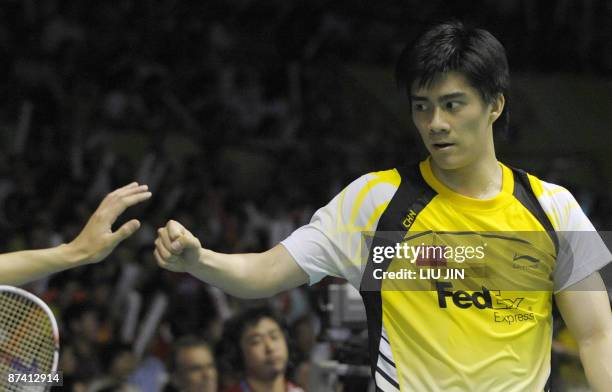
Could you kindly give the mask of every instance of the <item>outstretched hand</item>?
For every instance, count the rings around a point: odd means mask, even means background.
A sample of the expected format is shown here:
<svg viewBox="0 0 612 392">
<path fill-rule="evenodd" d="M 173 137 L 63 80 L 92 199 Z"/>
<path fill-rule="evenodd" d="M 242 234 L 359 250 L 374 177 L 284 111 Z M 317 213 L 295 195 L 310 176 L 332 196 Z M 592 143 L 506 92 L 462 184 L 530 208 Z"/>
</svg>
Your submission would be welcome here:
<svg viewBox="0 0 612 392">
<path fill-rule="evenodd" d="M 166 226 L 158 229 L 158 236 L 155 242 L 155 247 L 154 256 L 159 266 L 174 272 L 186 272 L 188 265 L 196 263 L 200 258 L 199 252 L 201 248 L 201 243 L 196 237 L 178 222 L 171 220 L 167 222 Z"/>
<path fill-rule="evenodd" d="M 111 253 L 118 244 L 130 236 L 140 228 L 140 222 L 136 219 L 132 219 L 113 232 L 112 226 L 120 215 L 128 208 L 149 199 L 152 195 L 147 186 L 133 182 L 110 193 L 105 197 L 79 234 L 69 245 L 82 257 L 78 257 L 83 264 L 99 262 Z"/>
</svg>

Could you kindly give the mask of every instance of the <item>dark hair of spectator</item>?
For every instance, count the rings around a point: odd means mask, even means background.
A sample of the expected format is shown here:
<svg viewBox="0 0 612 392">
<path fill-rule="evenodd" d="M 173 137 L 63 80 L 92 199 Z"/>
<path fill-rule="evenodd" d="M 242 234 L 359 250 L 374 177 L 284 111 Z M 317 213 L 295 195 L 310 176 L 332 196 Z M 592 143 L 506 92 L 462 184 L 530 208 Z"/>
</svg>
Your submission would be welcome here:
<svg viewBox="0 0 612 392">
<path fill-rule="evenodd" d="M 247 328 L 257 325 L 261 320 L 266 318 L 272 320 L 278 324 L 289 347 L 289 342 L 284 321 L 270 308 L 265 306 L 248 308 L 225 323 L 223 336 L 217 350 L 220 361 L 220 367 L 241 372 L 245 370 L 244 359 L 240 344 L 243 334 Z"/>
<path fill-rule="evenodd" d="M 85 314 L 90 313 L 94 313 L 97 319 L 98 317 L 99 319 L 100 311 L 92 302 L 88 301 L 83 301 L 72 304 L 65 310 L 62 316 L 63 323 L 69 327 L 71 323 L 75 321 L 79 321 Z"/>
<path fill-rule="evenodd" d="M 499 94 L 503 94 L 506 100 L 504 109 L 501 115 L 494 124 L 494 129 L 505 131 L 509 121 L 509 96 L 510 80 L 508 63 L 504 47 L 492 34 L 485 30 L 466 26 L 460 21 L 451 21 L 436 25 L 428 30 L 416 40 L 414 44 L 405 48 L 400 55 L 396 67 L 396 81 L 399 88 L 407 91 L 409 98 L 411 88 L 416 81 L 418 88 L 426 87 L 432 84 L 442 74 L 454 71 L 458 72 L 465 76 L 471 85 L 478 90 L 485 103 L 492 104 Z"/>
<path fill-rule="evenodd" d="M 191 335 L 187 335 L 180 338 L 173 344 L 173 354 L 171 358 L 170 367 L 172 371 L 177 371 L 177 359 L 178 355 L 181 351 L 185 349 L 196 348 L 204 348 L 209 351 L 214 360 L 214 352 L 213 348 L 209 342 L 205 340 Z"/>
</svg>

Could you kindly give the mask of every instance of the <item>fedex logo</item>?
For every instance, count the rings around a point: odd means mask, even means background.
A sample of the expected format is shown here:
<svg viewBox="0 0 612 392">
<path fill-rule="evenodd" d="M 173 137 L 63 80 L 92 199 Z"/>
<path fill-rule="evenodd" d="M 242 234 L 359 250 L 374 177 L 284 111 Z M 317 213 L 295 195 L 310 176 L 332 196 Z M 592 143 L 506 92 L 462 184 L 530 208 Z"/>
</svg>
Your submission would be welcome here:
<svg viewBox="0 0 612 392">
<path fill-rule="evenodd" d="M 475 306 L 479 309 L 492 308 L 492 298 L 489 290 L 483 286 L 483 292 L 474 292 L 471 294 L 463 290 L 452 291 L 446 289 L 452 289 L 453 285 L 449 282 L 436 282 L 436 287 L 438 298 L 438 303 L 440 308 L 447 308 L 447 298 L 451 298 L 454 305 L 460 308 L 465 309 Z"/>
<path fill-rule="evenodd" d="M 456 306 L 463 309 L 469 308 L 473 306 L 479 309 L 491 308 L 492 309 L 504 309 L 509 310 L 514 309 L 518 309 L 524 298 L 520 297 L 514 298 L 503 298 L 501 291 L 497 290 L 492 291 L 483 286 L 481 292 L 477 291 L 470 293 L 463 290 L 452 291 L 453 285 L 449 282 L 436 282 L 436 288 L 438 299 L 439 308 L 447 308 L 449 299 Z"/>
</svg>

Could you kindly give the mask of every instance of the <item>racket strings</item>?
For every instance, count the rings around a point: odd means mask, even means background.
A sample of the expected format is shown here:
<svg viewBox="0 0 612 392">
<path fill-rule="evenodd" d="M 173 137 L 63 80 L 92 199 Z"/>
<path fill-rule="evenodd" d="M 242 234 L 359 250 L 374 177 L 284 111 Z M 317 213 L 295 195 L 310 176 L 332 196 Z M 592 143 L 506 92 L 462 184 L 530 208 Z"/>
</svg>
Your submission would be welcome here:
<svg viewBox="0 0 612 392">
<path fill-rule="evenodd" d="M 31 389 L 8 382 L 8 375 L 12 373 L 28 373 L 45 374 L 52 371 L 55 347 L 53 328 L 47 314 L 34 302 L 20 295 L 9 292 L 0 292 L 0 383 L 2 391 L 22 391 Z"/>
</svg>

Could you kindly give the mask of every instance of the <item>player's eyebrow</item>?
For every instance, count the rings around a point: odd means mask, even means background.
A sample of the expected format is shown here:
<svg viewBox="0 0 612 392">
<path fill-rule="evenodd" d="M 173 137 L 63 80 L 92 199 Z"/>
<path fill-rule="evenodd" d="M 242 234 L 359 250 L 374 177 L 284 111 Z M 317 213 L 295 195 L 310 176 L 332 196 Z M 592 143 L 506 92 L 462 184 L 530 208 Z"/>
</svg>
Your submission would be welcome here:
<svg viewBox="0 0 612 392">
<path fill-rule="evenodd" d="M 453 92 L 455 93 L 451 93 L 443 95 L 439 97 L 439 101 L 444 101 L 459 98 L 465 98 L 466 96 L 466 94 L 462 92 Z"/>
<path fill-rule="evenodd" d="M 438 101 L 444 101 L 459 98 L 465 98 L 466 94 L 463 92 L 455 92 L 447 94 L 438 97 Z M 414 101 L 429 101 L 428 97 L 416 95 L 411 95 L 411 100 Z"/>
<path fill-rule="evenodd" d="M 414 95 L 411 95 L 411 100 L 414 101 L 428 101 L 428 99 L 426 97 Z"/>
</svg>

